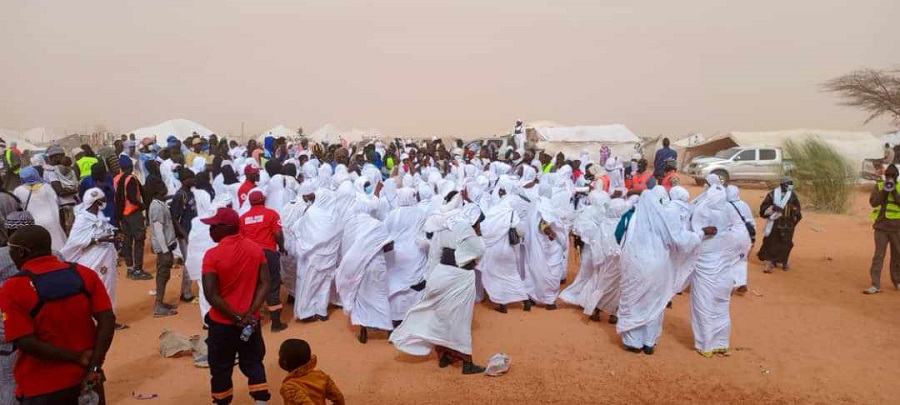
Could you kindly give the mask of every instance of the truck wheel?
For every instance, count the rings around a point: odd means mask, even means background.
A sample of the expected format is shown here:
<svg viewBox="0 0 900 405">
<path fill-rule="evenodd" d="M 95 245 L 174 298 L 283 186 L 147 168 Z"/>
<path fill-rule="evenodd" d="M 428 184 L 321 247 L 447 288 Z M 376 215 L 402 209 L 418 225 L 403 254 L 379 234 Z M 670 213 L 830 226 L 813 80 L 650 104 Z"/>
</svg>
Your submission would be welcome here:
<svg viewBox="0 0 900 405">
<path fill-rule="evenodd" d="M 728 172 L 727 172 L 723 170 L 714 170 L 711 174 L 716 174 L 722 181 L 723 185 L 724 184 L 728 183 L 730 178 Z"/>
</svg>

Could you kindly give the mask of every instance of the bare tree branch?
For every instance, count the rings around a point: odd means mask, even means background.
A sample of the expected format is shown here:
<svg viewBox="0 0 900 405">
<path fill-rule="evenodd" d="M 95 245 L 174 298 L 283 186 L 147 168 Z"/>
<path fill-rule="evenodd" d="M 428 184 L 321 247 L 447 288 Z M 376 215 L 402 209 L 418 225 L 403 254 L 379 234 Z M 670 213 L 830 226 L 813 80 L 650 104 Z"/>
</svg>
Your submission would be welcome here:
<svg viewBox="0 0 900 405">
<path fill-rule="evenodd" d="M 895 125 L 900 126 L 900 69 L 888 70 L 862 69 L 830 80 L 822 84 L 823 90 L 838 94 L 843 100 L 840 104 L 859 108 L 869 114 L 864 123 L 868 123 L 881 116 L 888 115 Z"/>
</svg>

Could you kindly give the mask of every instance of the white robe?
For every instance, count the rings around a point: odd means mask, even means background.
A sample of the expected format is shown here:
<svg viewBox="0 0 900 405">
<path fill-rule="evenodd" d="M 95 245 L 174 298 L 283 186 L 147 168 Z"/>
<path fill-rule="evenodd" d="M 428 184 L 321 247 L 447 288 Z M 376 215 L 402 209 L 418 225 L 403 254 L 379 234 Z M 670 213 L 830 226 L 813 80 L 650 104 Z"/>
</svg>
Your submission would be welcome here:
<svg viewBox="0 0 900 405">
<path fill-rule="evenodd" d="M 620 263 L 622 271 L 621 286 L 621 294 L 618 311 L 617 332 L 621 335 L 624 345 L 635 348 L 652 347 L 656 345 L 661 334 L 665 308 L 674 293 L 673 255 L 679 252 L 692 252 L 700 242 L 700 235 L 686 232 L 679 223 L 678 213 L 673 205 L 664 205 L 668 199 L 664 188 L 658 186 L 641 194 L 639 201 L 623 241 Z"/>
<path fill-rule="evenodd" d="M 303 319 L 318 315 L 327 316 L 328 305 L 334 277 L 339 257 L 342 228 L 337 226 L 340 216 L 336 214 L 340 204 L 350 203 L 335 192 L 325 189 L 320 189 L 316 191 L 316 200 L 306 213 L 298 231 L 302 236 L 297 242 L 296 250 L 297 262 L 297 278 L 296 282 L 294 314 L 297 319 Z"/>
<path fill-rule="evenodd" d="M 738 261 L 745 257 L 750 241 L 743 222 L 738 214 L 725 199 L 725 191 L 719 186 L 713 186 L 707 192 L 707 197 L 697 206 L 692 220 L 694 229 L 700 229 L 710 226 L 717 227 L 717 235 L 705 237 L 700 245 L 692 276 L 691 305 L 691 322 L 694 335 L 695 347 L 698 351 L 705 353 L 721 350 L 727 350 L 730 346 L 730 297 L 734 285 L 733 272 Z"/>
<path fill-rule="evenodd" d="M 439 263 L 428 277 L 423 299 L 410 309 L 405 320 L 390 336 L 390 340 L 397 349 L 409 354 L 419 356 L 427 356 L 435 346 L 442 346 L 468 355 L 472 355 L 472 338 L 471 327 L 474 309 L 475 295 L 475 272 Z M 460 223 L 448 229 L 436 233 L 431 242 L 440 246 L 456 250 L 456 262 L 465 264 L 484 254 L 484 244 L 467 223 Z"/>
<path fill-rule="evenodd" d="M 425 217 L 424 207 L 420 205 L 400 206 L 387 215 L 384 224 L 394 243 L 394 249 L 385 255 L 388 272 L 390 294 L 391 316 L 392 320 L 403 320 L 410 307 L 421 299 L 423 291 L 416 291 L 409 287 L 421 283 L 425 278 L 425 269 L 428 259 L 428 244 L 424 237 L 422 230 Z"/>
<path fill-rule="evenodd" d="M 114 243 L 102 242 L 91 245 L 92 240 L 114 235 L 114 229 L 100 210 L 97 215 L 87 212 L 81 204 L 76 210 L 75 219 L 73 223 L 71 235 L 60 252 L 66 261 L 75 262 L 94 271 L 102 281 L 111 301 L 114 309 L 116 305 L 117 263 L 117 252 Z"/>
<path fill-rule="evenodd" d="M 387 273 L 383 249 L 390 241 L 390 236 L 382 223 L 365 212 L 356 211 L 347 221 L 348 227 L 352 227 L 352 231 L 344 231 L 341 244 L 347 247 L 346 251 L 336 272 L 335 282 L 338 293 L 342 300 L 344 312 L 350 315 L 352 324 L 384 330 L 393 330 L 392 324 Z"/>
<path fill-rule="evenodd" d="M 509 229 L 523 228 L 522 222 L 513 207 L 513 203 L 520 197 L 507 193 L 500 201 L 485 213 L 485 221 L 480 225 L 485 244 L 485 252 L 483 260 L 479 262 L 477 269 L 481 272 L 481 280 L 491 302 L 498 304 L 506 304 L 528 300 L 528 295 L 525 284 L 519 271 L 519 256 L 521 249 L 519 245 L 512 246 L 509 242 Z"/>
<path fill-rule="evenodd" d="M 55 251 L 60 251 L 66 243 L 66 235 L 60 223 L 59 210 L 57 199 L 57 194 L 49 184 L 40 183 L 32 186 L 22 185 L 16 188 L 13 193 L 22 203 L 23 207 L 27 207 L 27 211 L 34 217 L 35 224 L 43 227 L 50 233 L 51 239 L 51 248 Z"/>
</svg>

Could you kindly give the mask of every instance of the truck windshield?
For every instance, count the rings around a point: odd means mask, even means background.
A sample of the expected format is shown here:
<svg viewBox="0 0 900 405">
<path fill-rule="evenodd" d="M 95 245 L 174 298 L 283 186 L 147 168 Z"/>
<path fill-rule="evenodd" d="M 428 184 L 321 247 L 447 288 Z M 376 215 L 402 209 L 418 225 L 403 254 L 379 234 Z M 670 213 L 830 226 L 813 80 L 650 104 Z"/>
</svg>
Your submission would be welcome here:
<svg viewBox="0 0 900 405">
<path fill-rule="evenodd" d="M 729 159 L 732 157 L 742 149 L 736 147 L 735 148 L 731 148 L 720 151 L 716 153 L 715 157 L 723 159 Z"/>
</svg>

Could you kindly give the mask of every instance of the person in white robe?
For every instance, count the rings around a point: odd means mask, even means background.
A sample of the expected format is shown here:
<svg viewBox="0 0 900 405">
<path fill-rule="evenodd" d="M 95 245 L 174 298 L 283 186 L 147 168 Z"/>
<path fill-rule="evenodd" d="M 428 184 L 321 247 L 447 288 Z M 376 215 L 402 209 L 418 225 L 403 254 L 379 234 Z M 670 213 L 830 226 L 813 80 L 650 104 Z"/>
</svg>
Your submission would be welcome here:
<svg viewBox="0 0 900 405">
<path fill-rule="evenodd" d="M 429 244 L 427 260 L 424 272 L 426 280 L 434 268 L 439 264 L 442 251 L 440 246 L 432 241 L 436 232 L 446 229 L 446 222 L 458 215 L 462 208 L 462 196 L 457 192 L 453 191 L 445 196 L 436 195 L 432 197 L 428 210 L 429 212 L 423 225 L 423 229 L 426 239 L 430 241 Z M 438 208 L 434 208 L 435 204 L 439 204 Z"/>
<path fill-rule="evenodd" d="M 101 280 L 110 298 L 113 308 L 116 308 L 117 256 L 115 230 L 102 211 L 107 203 L 104 191 L 98 188 L 91 188 L 85 192 L 82 203 L 76 208 L 75 217 L 71 234 L 60 252 L 66 261 L 77 263 L 93 270 Z"/>
<path fill-rule="evenodd" d="M 609 314 L 609 324 L 616 324 L 618 320 L 617 315 L 621 292 L 620 286 L 621 276 L 621 269 L 619 263 L 621 249 L 615 238 L 615 231 L 623 214 L 630 209 L 626 201 L 620 198 L 606 200 L 601 197 L 600 204 L 607 207 L 600 212 L 603 218 L 594 233 L 589 239 L 591 250 L 591 259 L 595 270 L 582 290 L 579 300 L 584 309 L 585 316 L 590 313 L 590 319 L 594 321 L 601 321 L 600 311 Z"/>
<path fill-rule="evenodd" d="M 598 270 L 597 264 L 605 262 L 604 258 L 594 259 L 595 250 L 602 250 L 595 253 L 599 255 L 605 254 L 602 249 L 612 247 L 618 251 L 618 246 L 614 243 L 610 246 L 605 246 L 609 243 L 608 239 L 594 241 L 595 237 L 608 236 L 604 233 L 598 232 L 607 220 L 607 213 L 609 209 L 610 198 L 608 194 L 601 190 L 595 190 L 589 194 L 589 204 L 581 209 L 573 224 L 573 234 L 579 237 L 582 242 L 579 270 L 573 282 L 561 292 L 559 298 L 564 302 L 582 307 L 587 314 L 599 319 L 599 310 L 595 301 L 592 306 L 587 302 L 591 292 L 589 284 L 595 278 L 595 274 Z"/>
<path fill-rule="evenodd" d="M 303 236 L 299 234 L 300 221 L 315 198 L 314 189 L 310 184 L 306 183 L 298 188 L 298 196 L 284 207 L 282 221 L 283 227 L 285 248 L 286 252 L 281 255 L 281 276 L 282 282 L 288 294 L 286 304 L 293 305 L 295 301 L 295 292 L 297 273 L 297 257 L 296 253 L 297 245 L 297 241 Z"/>
<path fill-rule="evenodd" d="M 734 270 L 740 260 L 745 259 L 750 245 L 750 240 L 745 226 L 738 213 L 728 203 L 725 188 L 719 185 L 709 187 L 704 199 L 696 208 L 692 217 L 693 229 L 716 229 L 714 233 L 703 238 L 698 251 L 691 282 L 691 322 L 696 350 L 705 357 L 711 357 L 717 354 L 729 355 L 731 326 L 730 313 L 730 300 L 734 282 Z"/>
<path fill-rule="evenodd" d="M 691 218 L 693 214 L 694 205 L 690 203 L 690 194 L 686 189 L 680 186 L 674 186 L 669 192 L 670 199 L 672 205 L 678 208 L 677 212 L 683 230 L 690 232 L 693 228 L 691 222 Z M 675 281 L 674 290 L 677 294 L 681 294 L 687 287 L 690 283 L 690 279 L 693 272 L 693 268 L 697 257 L 695 252 L 689 252 L 678 256 L 674 264 L 675 274 Z"/>
<path fill-rule="evenodd" d="M 324 321 L 328 320 L 328 308 L 335 272 L 339 258 L 342 232 L 343 228 L 338 225 L 341 218 L 337 205 L 350 202 L 327 188 L 319 188 L 315 193 L 315 202 L 310 206 L 299 225 L 297 233 L 303 237 L 296 241 L 297 271 L 294 312 L 295 318 L 305 322 L 320 320 Z"/>
<path fill-rule="evenodd" d="M 751 244 L 747 254 L 742 256 L 740 260 L 736 263 L 734 270 L 734 285 L 737 289 L 737 292 L 743 293 L 747 291 L 748 257 L 751 250 L 755 243 L 756 229 L 756 225 L 753 212 L 747 203 L 741 199 L 739 187 L 729 184 L 726 188 L 727 199 L 730 206 L 737 212 L 745 226 Z"/>
<path fill-rule="evenodd" d="M 530 301 L 544 305 L 547 310 L 557 310 L 556 300 L 560 292 L 561 280 L 565 280 L 568 263 L 569 231 L 574 218 L 574 213 L 570 202 L 571 198 L 570 190 L 564 179 L 552 188 L 550 197 L 542 196 L 534 202 L 526 220 L 525 242 L 525 279 Z"/>
<path fill-rule="evenodd" d="M 502 313 L 508 313 L 507 305 L 514 302 L 525 302 L 529 299 L 524 280 L 522 279 L 519 269 L 522 236 L 525 232 L 524 224 L 516 210 L 516 205 L 520 204 L 521 198 L 513 191 L 514 185 L 513 181 L 506 178 L 501 178 L 497 191 L 500 201 L 484 213 L 485 219 L 481 226 L 485 247 L 484 259 L 478 263 L 477 269 L 481 274 L 481 279 L 490 301 L 496 304 L 495 310 Z M 510 232 L 515 232 L 518 237 L 518 242 L 514 246 L 511 242 Z"/>
<path fill-rule="evenodd" d="M 229 194 L 217 195 L 215 201 L 211 201 L 207 191 L 194 188 L 192 191 L 194 195 L 197 208 L 197 215 L 191 222 L 191 230 L 188 236 L 188 244 L 187 256 L 185 260 L 185 268 L 191 281 L 198 281 L 199 293 L 198 301 L 200 306 L 201 319 L 205 324 L 205 316 L 210 311 L 211 307 L 203 291 L 203 283 L 199 282 L 202 276 L 202 267 L 203 259 L 207 251 L 216 245 L 209 234 L 209 226 L 202 222 L 202 220 L 214 216 L 219 207 L 234 207 L 234 201 Z"/>
<path fill-rule="evenodd" d="M 350 316 L 351 324 L 361 328 L 357 339 L 364 344 L 368 341 L 368 328 L 389 331 L 393 329 L 389 299 L 388 271 L 384 255 L 385 251 L 390 251 L 394 247 L 389 234 L 382 222 L 372 217 L 370 207 L 363 201 L 357 201 L 347 213 L 346 224 L 341 243 L 346 248 L 335 274 L 335 284 L 343 305 L 343 311 Z M 366 178 L 360 177 L 363 183 L 369 183 Z"/>
<path fill-rule="evenodd" d="M 425 206 L 418 203 L 416 191 L 412 188 L 404 187 L 397 191 L 397 208 L 387 214 L 384 224 L 394 244 L 394 249 L 386 253 L 385 257 L 388 270 L 391 316 L 392 322 L 394 327 L 398 326 L 405 317 L 410 307 L 421 299 L 425 285 L 425 268 L 428 261 L 428 242 L 422 230 L 426 217 Z"/>
<path fill-rule="evenodd" d="M 60 222 L 57 194 L 49 184 L 44 183 L 37 170 L 30 166 L 21 169 L 19 176 L 23 184 L 14 189 L 13 193 L 21 202 L 24 209 L 33 215 L 36 224 L 47 229 L 51 236 L 52 242 L 51 248 L 55 251 L 60 251 L 66 243 L 67 238 Z"/>
<path fill-rule="evenodd" d="M 475 297 L 475 277 L 473 270 L 485 250 L 484 242 L 480 236 L 480 223 L 484 217 L 480 214 L 475 218 L 469 218 L 464 211 L 456 211 L 455 215 L 446 219 L 442 228 L 435 231 L 430 243 L 439 246 L 442 252 L 441 261 L 427 278 L 423 299 L 410 309 L 405 320 L 390 336 L 391 343 L 400 351 L 414 356 L 428 356 L 433 349 L 438 355 L 440 368 L 444 368 L 458 360 L 463 361 L 462 374 L 479 374 L 484 372 L 484 368 L 474 364 L 472 360 L 472 325 Z M 467 213 L 474 214 L 474 210 Z"/>
<path fill-rule="evenodd" d="M 159 168 L 161 176 L 166 187 L 167 196 L 173 196 L 181 186 L 180 181 L 176 178 L 175 174 L 180 166 L 173 161 L 170 157 L 168 150 L 164 150 L 160 152 L 160 157 L 163 158 Z"/>
<path fill-rule="evenodd" d="M 617 333 L 621 336 L 625 349 L 637 353 L 653 354 L 662 331 L 664 312 L 668 302 L 674 294 L 673 254 L 680 251 L 692 251 L 700 242 L 700 233 L 684 232 L 676 212 L 668 203 L 669 199 L 664 187 L 658 186 L 641 194 L 634 214 L 624 235 L 620 264 L 622 272 L 620 301 L 618 311 Z"/>
</svg>

